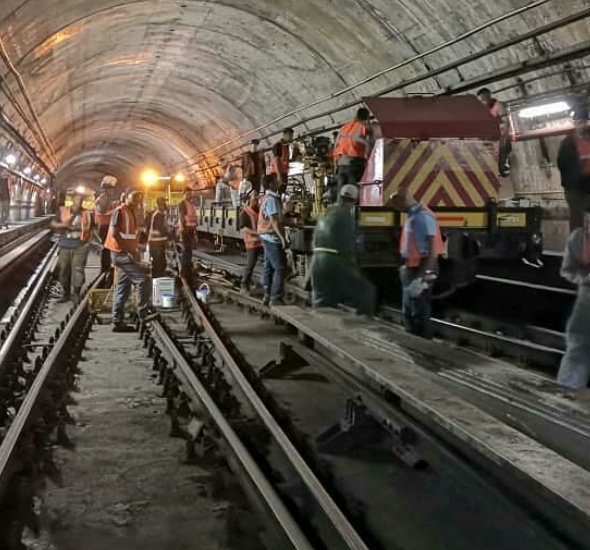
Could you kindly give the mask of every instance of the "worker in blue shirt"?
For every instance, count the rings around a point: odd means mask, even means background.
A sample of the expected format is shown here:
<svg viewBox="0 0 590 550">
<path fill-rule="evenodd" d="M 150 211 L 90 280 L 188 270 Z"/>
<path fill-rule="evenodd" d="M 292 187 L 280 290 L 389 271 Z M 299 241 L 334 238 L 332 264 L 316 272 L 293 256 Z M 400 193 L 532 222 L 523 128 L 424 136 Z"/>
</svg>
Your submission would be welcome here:
<svg viewBox="0 0 590 550">
<path fill-rule="evenodd" d="M 285 250 L 288 246 L 283 223 L 283 209 L 281 199 L 278 191 L 280 184 L 276 174 L 272 174 L 264 178 L 264 184 L 266 191 L 260 206 L 257 228 L 257 232 L 262 242 L 264 252 L 263 275 L 263 284 L 265 293 L 263 301 L 264 305 L 283 305 L 284 283 L 287 271 L 287 260 Z"/>
<path fill-rule="evenodd" d="M 405 328 L 408 332 L 427 338 L 432 338 L 432 328 L 430 320 L 431 310 L 431 289 L 437 276 L 438 264 L 438 256 L 444 253 L 444 247 L 440 230 L 434 213 L 424 205 L 418 202 L 407 188 L 401 188 L 390 196 L 390 203 L 396 208 L 407 213 L 407 218 L 402 231 L 399 248 L 404 264 L 400 271 L 400 275 L 402 286 L 402 308 Z"/>
<path fill-rule="evenodd" d="M 567 241 L 560 273 L 562 277 L 578 287 L 577 297 L 566 328 L 566 350 L 561 362 L 557 378 L 558 384 L 574 389 L 581 389 L 586 387 L 590 378 L 590 208 L 586 208 L 583 220 L 583 227 L 576 228 L 571 234 Z"/>
</svg>

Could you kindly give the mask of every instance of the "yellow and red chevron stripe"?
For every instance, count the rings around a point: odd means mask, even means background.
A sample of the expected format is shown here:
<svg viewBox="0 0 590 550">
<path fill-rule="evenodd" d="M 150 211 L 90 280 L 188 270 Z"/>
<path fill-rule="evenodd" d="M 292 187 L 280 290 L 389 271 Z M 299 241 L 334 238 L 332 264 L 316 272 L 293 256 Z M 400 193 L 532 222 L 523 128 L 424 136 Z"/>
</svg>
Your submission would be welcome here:
<svg viewBox="0 0 590 550">
<path fill-rule="evenodd" d="M 400 187 L 408 187 L 419 201 L 432 206 L 483 206 L 491 199 L 497 200 L 500 184 L 497 174 L 497 166 L 487 144 L 483 142 L 462 140 L 430 141 L 417 142 L 405 140 L 386 140 L 384 154 L 384 197 L 388 196 Z"/>
</svg>

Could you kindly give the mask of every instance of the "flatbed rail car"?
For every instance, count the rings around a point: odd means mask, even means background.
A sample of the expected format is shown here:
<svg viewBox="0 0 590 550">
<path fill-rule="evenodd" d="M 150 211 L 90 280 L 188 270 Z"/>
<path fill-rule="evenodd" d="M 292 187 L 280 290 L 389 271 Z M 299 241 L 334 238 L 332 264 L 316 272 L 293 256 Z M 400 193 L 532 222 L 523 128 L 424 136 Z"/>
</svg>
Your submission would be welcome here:
<svg viewBox="0 0 590 550">
<path fill-rule="evenodd" d="M 399 239 L 405 216 L 387 205 L 388 197 L 400 187 L 409 187 L 416 199 L 428 205 L 436 213 L 443 235 L 446 252 L 441 264 L 440 287 L 447 290 L 467 285 L 474 280 L 478 261 L 538 263 L 542 253 L 541 212 L 540 207 L 504 205 L 498 202 L 500 185 L 495 157 L 500 133 L 498 122 L 473 95 L 435 98 L 376 98 L 364 100 L 377 120 L 375 142 L 360 187 L 360 203 L 357 209 L 357 258 L 360 266 L 367 271 L 392 270 L 400 266 Z M 239 210 L 229 205 L 201 199 L 199 233 L 215 238 L 221 246 L 237 246 L 242 238 L 238 228 Z M 312 250 L 313 222 L 288 228 L 301 276 L 305 275 Z"/>
</svg>

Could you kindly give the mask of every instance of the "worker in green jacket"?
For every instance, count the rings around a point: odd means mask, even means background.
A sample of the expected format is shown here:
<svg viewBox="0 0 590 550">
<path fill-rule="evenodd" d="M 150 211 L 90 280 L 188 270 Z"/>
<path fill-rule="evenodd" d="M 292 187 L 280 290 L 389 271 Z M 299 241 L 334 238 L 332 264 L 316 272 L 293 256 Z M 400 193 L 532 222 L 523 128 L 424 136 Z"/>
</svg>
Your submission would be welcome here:
<svg viewBox="0 0 590 550">
<path fill-rule="evenodd" d="M 312 302 L 314 307 L 335 307 L 341 304 L 355 307 L 359 314 L 374 315 L 376 308 L 376 289 L 364 276 L 356 264 L 355 255 L 355 230 L 354 207 L 358 199 L 359 191 L 356 185 L 348 184 L 342 187 L 338 203 L 329 207 L 324 215 L 319 218 L 314 232 L 313 253 L 311 268 Z"/>
</svg>

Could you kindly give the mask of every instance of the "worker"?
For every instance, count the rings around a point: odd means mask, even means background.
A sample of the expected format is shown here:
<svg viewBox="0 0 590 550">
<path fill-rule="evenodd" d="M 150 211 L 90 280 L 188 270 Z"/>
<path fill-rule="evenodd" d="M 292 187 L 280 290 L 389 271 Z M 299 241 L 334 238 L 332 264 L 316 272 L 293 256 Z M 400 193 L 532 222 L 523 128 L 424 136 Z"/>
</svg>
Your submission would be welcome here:
<svg viewBox="0 0 590 550">
<path fill-rule="evenodd" d="M 477 97 L 482 104 L 487 107 L 490 113 L 493 117 L 497 118 L 500 126 L 500 139 L 498 157 L 498 168 L 500 176 L 505 177 L 509 176 L 511 168 L 510 163 L 510 156 L 512 149 L 510 130 L 511 129 L 509 112 L 505 104 L 492 96 L 492 92 L 487 88 L 482 88 L 477 93 Z"/>
<path fill-rule="evenodd" d="M 294 130 L 290 128 L 283 129 L 282 138 L 273 145 L 271 154 L 270 173 L 275 174 L 279 185 L 277 191 L 280 196 L 285 192 L 288 181 L 290 162 L 297 159 L 300 154 L 298 148 L 293 144 Z"/>
<path fill-rule="evenodd" d="M 120 202 L 113 196 L 116 192 L 115 187 L 117 183 L 117 179 L 111 176 L 106 176 L 101 180 L 100 189 L 95 196 L 95 221 L 100 241 L 103 245 L 101 253 L 101 272 L 106 273 L 110 272 L 111 262 L 111 255 L 109 250 L 104 247 L 110 224 L 111 216 L 114 210 Z"/>
<path fill-rule="evenodd" d="M 91 212 L 83 208 L 84 194 L 76 192 L 72 198 L 73 202 L 72 207 L 61 206 L 59 213 L 51 224 L 52 228 L 60 233 L 58 244 L 58 266 L 59 280 L 63 290 L 62 296 L 58 299 L 58 303 L 64 303 L 72 300 L 76 303 L 79 299 L 81 291 L 85 281 L 85 270 L 93 228 L 93 220 Z"/>
<path fill-rule="evenodd" d="M 440 230 L 435 214 L 427 207 L 416 200 L 407 188 L 400 188 L 397 192 L 391 195 L 389 201 L 396 209 L 407 212 L 407 218 L 401 236 L 399 249 L 404 263 L 400 271 L 400 276 L 402 287 L 402 310 L 405 328 L 409 332 L 427 338 L 432 338 L 432 328 L 430 319 L 431 311 L 431 289 L 437 277 L 438 267 L 438 257 L 445 251 Z"/>
<path fill-rule="evenodd" d="M 259 139 L 253 139 L 250 143 L 250 150 L 244 153 L 242 157 L 242 175 L 243 181 L 251 183 L 253 190 L 258 194 L 261 190 L 262 180 L 266 172 L 266 166 L 263 152 L 259 150 Z"/>
<path fill-rule="evenodd" d="M 117 268 L 118 281 L 113 302 L 112 320 L 113 320 L 113 332 L 128 332 L 134 330 L 124 323 L 125 306 L 130 294 L 132 284 L 136 287 L 139 301 L 138 312 L 140 319 L 144 321 L 151 319 L 151 280 L 147 268 L 140 264 L 139 251 L 139 225 L 137 217 L 137 213 L 142 196 L 138 189 L 131 187 L 124 192 L 125 202 L 113 211 L 105 246 L 111 253 L 113 265 Z"/>
<path fill-rule="evenodd" d="M 365 169 L 367 160 L 370 150 L 372 139 L 371 130 L 369 124 L 370 112 L 365 108 L 358 109 L 354 120 L 347 122 L 340 128 L 334 149 L 333 155 L 336 160 L 337 190 L 336 196 L 340 197 L 340 192 L 343 186 L 349 184 L 357 184 L 362 179 Z"/>
<path fill-rule="evenodd" d="M 179 231 L 182 244 L 181 269 L 181 275 L 191 282 L 192 280 L 192 255 L 195 242 L 196 232 L 198 224 L 198 217 L 196 208 L 192 201 L 193 193 L 192 189 L 186 187 L 183 192 L 183 199 L 178 208 L 179 216 Z"/>
<path fill-rule="evenodd" d="M 335 307 L 339 304 L 349 305 L 356 308 L 358 314 L 374 315 L 376 308 L 376 289 L 362 274 L 355 261 L 355 226 L 354 207 L 358 199 L 359 192 L 357 185 L 347 184 L 340 191 L 339 203 L 328 207 L 327 211 L 318 219 L 314 233 L 313 244 L 313 255 L 311 267 L 312 301 L 313 307 Z"/>
<path fill-rule="evenodd" d="M 241 286 L 243 292 L 249 293 L 254 270 L 259 259 L 263 252 L 262 243 L 257 231 L 259 212 L 259 195 L 248 181 L 250 189 L 243 189 L 244 193 L 242 198 L 245 203 L 240 214 L 239 221 L 239 226 L 245 246 L 247 254 L 247 263 L 244 269 L 242 277 Z"/>
<path fill-rule="evenodd" d="M 566 244 L 561 270 L 561 276 L 578 287 L 576 299 L 573 310 L 566 327 L 566 351 L 562 359 L 558 373 L 557 380 L 559 384 L 570 388 L 579 389 L 587 386 L 590 375 L 590 336 L 589 332 L 590 322 L 590 207 L 587 207 L 583 217 L 583 226 L 575 229 L 570 235 Z"/>
<path fill-rule="evenodd" d="M 168 209 L 165 197 L 158 197 L 156 200 L 156 210 L 151 214 L 149 223 L 148 242 L 152 267 L 152 279 L 163 277 L 166 275 L 167 262 L 166 255 L 166 247 L 167 243 L 170 238 L 170 234 L 167 223 L 167 213 Z"/>
<path fill-rule="evenodd" d="M 8 230 L 8 226 L 10 207 L 10 182 L 8 170 L 0 169 L 0 228 L 4 227 Z"/>
<path fill-rule="evenodd" d="M 579 106 L 574 112 L 573 121 L 575 130 L 563 139 L 558 152 L 557 164 L 561 174 L 561 180 L 569 210 L 569 218 L 570 232 L 583 226 L 585 209 L 590 206 L 590 128 L 588 124 L 588 108 Z"/>
<path fill-rule="evenodd" d="M 220 174 L 215 189 L 215 202 L 219 203 L 223 201 L 223 195 L 224 191 L 229 191 L 232 206 L 239 207 L 239 187 L 241 179 L 240 174 L 241 168 L 239 169 L 234 163 L 220 159 L 219 163 L 220 169 Z"/>
<path fill-rule="evenodd" d="M 282 203 L 279 193 L 280 182 L 276 174 L 270 174 L 264 178 L 264 184 L 266 191 L 260 206 L 257 227 L 257 232 L 262 242 L 264 252 L 263 275 L 264 296 L 263 301 L 264 305 L 283 305 L 284 282 L 286 277 L 287 263 L 286 253 L 287 243 L 283 223 Z"/>
</svg>

